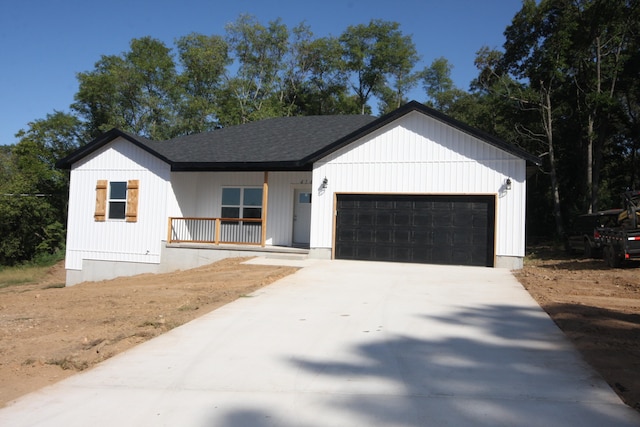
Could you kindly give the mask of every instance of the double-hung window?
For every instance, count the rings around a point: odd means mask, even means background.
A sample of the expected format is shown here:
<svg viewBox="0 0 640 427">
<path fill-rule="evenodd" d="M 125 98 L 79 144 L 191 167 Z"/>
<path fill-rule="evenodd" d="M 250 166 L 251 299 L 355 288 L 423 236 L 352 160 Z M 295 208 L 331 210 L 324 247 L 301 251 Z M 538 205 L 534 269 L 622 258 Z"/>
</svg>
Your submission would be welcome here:
<svg viewBox="0 0 640 427">
<path fill-rule="evenodd" d="M 108 219 L 126 219 L 127 186 L 127 182 L 114 181 L 109 183 L 108 215 Z"/>
<path fill-rule="evenodd" d="M 228 187 L 222 189 L 222 197 L 221 218 L 262 218 L 262 206 L 263 188 L 241 187 Z"/>
<path fill-rule="evenodd" d="M 117 181 L 98 180 L 96 187 L 96 204 L 94 216 L 96 221 L 101 222 L 107 220 L 124 220 L 127 222 L 137 222 L 138 212 L 138 196 L 139 180 Z"/>
</svg>

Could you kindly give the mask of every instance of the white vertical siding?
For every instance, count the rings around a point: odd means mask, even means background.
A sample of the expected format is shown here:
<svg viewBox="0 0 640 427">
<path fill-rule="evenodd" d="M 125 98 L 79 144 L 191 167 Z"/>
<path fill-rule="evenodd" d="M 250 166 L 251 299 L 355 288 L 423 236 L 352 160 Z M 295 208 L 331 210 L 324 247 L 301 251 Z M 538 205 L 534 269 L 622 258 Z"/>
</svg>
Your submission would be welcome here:
<svg viewBox="0 0 640 427">
<path fill-rule="evenodd" d="M 72 166 L 71 174 L 67 239 L 66 269 L 77 270 L 82 269 L 82 259 L 89 259 L 150 263 L 160 263 L 160 242 L 166 229 L 166 198 L 169 174 L 169 166 L 155 157 L 127 141 L 117 139 Z M 94 217 L 96 198 L 96 184 L 98 180 L 119 181 L 135 180 L 139 180 L 138 220 L 134 223 L 114 221 L 95 222 Z"/>
<path fill-rule="evenodd" d="M 311 182 L 311 172 L 269 172 L 269 197 L 267 239 L 268 244 L 283 246 L 291 246 L 293 237 L 294 191 L 297 188 L 304 188 L 310 186 Z"/>
<path fill-rule="evenodd" d="M 262 187 L 264 178 L 264 172 L 173 172 L 171 176 L 171 183 L 172 193 L 169 198 L 168 216 L 175 217 L 219 217 L 221 212 L 222 187 L 231 186 L 245 186 Z M 311 180 L 311 172 L 270 172 L 268 176 L 269 188 L 269 197 L 267 217 L 267 245 L 291 245 L 292 239 L 293 215 L 293 197 L 294 189 L 309 184 Z"/>
<path fill-rule="evenodd" d="M 320 160 L 314 165 L 313 180 L 317 187 L 325 176 L 329 182 L 326 191 L 317 190 L 312 208 L 311 248 L 331 248 L 333 233 L 334 194 L 338 192 L 367 193 L 460 194 L 497 194 L 496 256 L 524 256 L 525 161 L 480 140 L 418 112 L 412 112 L 389 125 Z M 504 185 L 507 178 L 512 180 L 512 190 L 506 192 Z"/>
</svg>

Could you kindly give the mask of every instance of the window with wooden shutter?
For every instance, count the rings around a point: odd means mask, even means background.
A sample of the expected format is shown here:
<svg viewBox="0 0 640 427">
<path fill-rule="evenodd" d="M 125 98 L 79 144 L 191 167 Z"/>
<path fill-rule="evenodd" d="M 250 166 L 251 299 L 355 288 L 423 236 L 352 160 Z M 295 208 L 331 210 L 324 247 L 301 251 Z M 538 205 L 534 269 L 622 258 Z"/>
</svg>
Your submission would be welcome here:
<svg viewBox="0 0 640 427">
<path fill-rule="evenodd" d="M 127 195 L 126 218 L 126 222 L 137 222 L 138 206 L 138 200 L 139 180 L 129 180 L 127 186 Z"/>
<path fill-rule="evenodd" d="M 96 186 L 96 204 L 94 217 L 96 221 L 102 222 L 108 220 L 124 220 L 127 222 L 137 222 L 138 210 L 138 202 L 139 180 L 117 181 L 98 180 Z"/>
<path fill-rule="evenodd" d="M 95 221 L 106 221 L 106 212 L 107 190 L 107 180 L 98 180 L 96 186 L 96 201 L 95 212 L 94 217 Z"/>
</svg>

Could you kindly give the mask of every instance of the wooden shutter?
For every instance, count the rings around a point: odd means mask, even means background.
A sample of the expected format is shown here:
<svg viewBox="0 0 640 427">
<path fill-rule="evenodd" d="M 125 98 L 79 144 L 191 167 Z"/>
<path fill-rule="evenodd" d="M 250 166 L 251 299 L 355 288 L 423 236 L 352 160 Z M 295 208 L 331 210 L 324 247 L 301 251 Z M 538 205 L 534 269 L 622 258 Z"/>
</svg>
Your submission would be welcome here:
<svg viewBox="0 0 640 427">
<path fill-rule="evenodd" d="M 107 180 L 98 180 L 96 186 L 96 199 L 95 212 L 94 217 L 95 221 L 105 221 L 106 217 L 107 188 Z"/>
<path fill-rule="evenodd" d="M 137 222 L 138 208 L 138 198 L 139 180 L 129 180 L 127 187 L 127 194 L 126 217 L 126 222 Z"/>
</svg>

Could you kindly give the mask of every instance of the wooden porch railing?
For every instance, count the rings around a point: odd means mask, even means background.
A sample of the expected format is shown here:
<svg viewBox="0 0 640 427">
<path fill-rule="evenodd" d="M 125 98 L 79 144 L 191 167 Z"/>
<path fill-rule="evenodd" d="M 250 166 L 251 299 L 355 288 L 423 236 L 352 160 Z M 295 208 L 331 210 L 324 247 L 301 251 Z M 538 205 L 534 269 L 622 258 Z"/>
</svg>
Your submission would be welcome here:
<svg viewBox="0 0 640 427">
<path fill-rule="evenodd" d="M 182 218 L 170 217 L 168 221 L 168 232 L 167 243 L 200 243 L 223 244 L 232 244 L 263 245 L 263 220 L 259 218 L 254 219 L 250 218 L 204 218 L 190 217 Z"/>
</svg>

